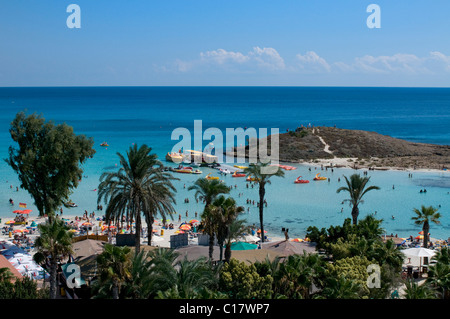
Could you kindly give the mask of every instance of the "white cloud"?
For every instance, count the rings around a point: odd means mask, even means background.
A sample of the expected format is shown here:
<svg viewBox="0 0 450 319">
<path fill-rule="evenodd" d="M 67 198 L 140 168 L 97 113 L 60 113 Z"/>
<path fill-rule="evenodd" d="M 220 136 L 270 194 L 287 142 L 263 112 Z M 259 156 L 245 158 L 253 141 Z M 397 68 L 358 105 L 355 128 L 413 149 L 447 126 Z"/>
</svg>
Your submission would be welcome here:
<svg viewBox="0 0 450 319">
<path fill-rule="evenodd" d="M 248 61 L 249 57 L 242 54 L 243 53 L 237 52 L 227 51 L 223 49 L 219 49 L 217 50 L 210 51 L 204 52 L 206 53 L 202 52 L 200 54 L 201 61 L 207 62 L 211 62 L 216 63 L 222 65 L 229 62 L 234 63 L 238 63 L 240 64 Z"/>
<path fill-rule="evenodd" d="M 274 48 L 267 48 L 253 47 L 253 51 L 249 52 L 248 57 L 255 60 L 260 67 L 265 68 L 272 70 L 281 70 L 285 69 L 285 65 L 284 60 Z"/>
<path fill-rule="evenodd" d="M 329 72 L 331 71 L 331 67 L 325 59 L 319 56 L 316 52 L 312 51 L 308 51 L 305 55 L 297 54 L 296 57 L 298 65 L 302 70 L 308 70 L 314 72 L 320 72 L 324 71 Z"/>
<path fill-rule="evenodd" d="M 376 56 L 368 55 L 356 57 L 350 62 L 343 61 L 329 62 L 314 51 L 308 51 L 304 54 L 297 54 L 292 64 L 286 64 L 283 58 L 276 49 L 269 47 L 263 47 L 255 46 L 250 52 L 244 53 L 236 51 L 228 51 L 222 48 L 199 53 L 199 59 L 189 61 L 177 60 L 169 67 L 160 68 L 161 70 L 185 73 L 191 71 L 197 71 L 202 72 L 206 70 L 216 72 L 253 73 L 276 72 L 283 72 L 287 74 L 360 74 L 401 75 L 440 74 L 450 71 L 450 57 L 438 51 L 430 52 L 427 56 L 421 57 L 414 54 L 403 53 Z"/>
</svg>

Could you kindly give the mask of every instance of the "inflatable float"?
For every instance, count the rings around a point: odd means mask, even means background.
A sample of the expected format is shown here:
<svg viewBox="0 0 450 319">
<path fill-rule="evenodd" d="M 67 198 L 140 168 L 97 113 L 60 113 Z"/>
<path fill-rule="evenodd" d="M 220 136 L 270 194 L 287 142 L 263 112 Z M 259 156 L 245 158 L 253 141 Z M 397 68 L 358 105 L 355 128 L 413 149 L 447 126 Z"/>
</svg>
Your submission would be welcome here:
<svg viewBox="0 0 450 319">
<path fill-rule="evenodd" d="M 314 180 L 318 181 L 321 180 L 327 180 L 327 178 L 325 177 L 319 176 L 320 174 L 319 172 L 314 178 Z"/>
<path fill-rule="evenodd" d="M 219 180 L 219 177 L 211 176 L 210 177 L 211 173 L 209 173 L 206 177 L 206 179 L 211 180 Z"/>
<path fill-rule="evenodd" d="M 301 183 L 299 184 L 309 183 L 309 180 L 302 180 L 301 177 L 303 176 L 299 176 L 294 182 L 295 183 Z"/>
<path fill-rule="evenodd" d="M 250 175 L 246 180 L 246 181 L 257 182 L 258 182 L 258 179 L 254 177 L 250 177 Z"/>
<path fill-rule="evenodd" d="M 234 172 L 232 175 L 232 177 L 244 177 L 247 175 L 243 173 Z"/>
</svg>

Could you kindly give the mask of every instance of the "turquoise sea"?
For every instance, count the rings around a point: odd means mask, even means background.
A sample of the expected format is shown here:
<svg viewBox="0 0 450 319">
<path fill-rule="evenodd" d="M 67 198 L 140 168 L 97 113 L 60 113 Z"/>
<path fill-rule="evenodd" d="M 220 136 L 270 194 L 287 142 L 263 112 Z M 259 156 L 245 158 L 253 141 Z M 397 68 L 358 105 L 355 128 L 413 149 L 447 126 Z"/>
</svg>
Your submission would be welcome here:
<svg viewBox="0 0 450 319">
<path fill-rule="evenodd" d="M 62 88 L 0 88 L 0 158 L 8 157 L 8 148 L 12 143 L 8 130 L 11 121 L 17 112 L 24 110 L 40 113 L 48 120 L 73 126 L 76 133 L 94 137 L 97 154 L 84 165 L 84 180 L 70 197 L 80 207 L 63 210 L 65 215 L 82 215 L 85 210 L 91 212 L 96 210 L 98 181 L 101 173 L 116 168 L 118 161 L 117 152 L 124 153 L 133 143 L 148 144 L 164 163 L 164 155 L 179 141 L 171 139 L 172 130 L 184 127 L 193 133 L 194 120 L 202 120 L 203 130 L 214 127 L 223 131 L 227 128 L 278 128 L 281 133 L 301 125 L 332 126 L 349 129 L 363 129 L 412 141 L 450 145 L 450 89 L 437 88 L 267 87 L 82 87 Z M 265 224 L 270 236 L 282 236 L 281 227 L 289 228 L 290 237 L 304 237 L 307 226 L 325 227 L 342 224 L 345 218 L 350 217 L 350 206 L 340 204 L 346 197 L 345 193 L 336 194 L 336 189 L 344 184 L 342 176 L 354 173 L 353 169 L 339 169 L 323 171 L 318 166 L 309 171 L 307 165 L 296 165 L 298 170 L 285 171 L 285 178 L 273 178 L 266 195 L 268 206 L 265 210 Z M 421 229 L 411 221 L 413 209 L 425 205 L 440 206 L 441 225 L 431 225 L 431 237 L 447 239 L 450 235 L 450 176 L 448 171 L 434 172 L 413 172 L 413 178 L 408 177 L 409 172 L 397 171 L 370 171 L 371 184 L 379 186 L 382 190 L 369 192 L 360 208 L 360 217 L 376 212 L 388 234 L 392 233 L 404 237 L 417 234 Z M 33 201 L 25 190 L 20 189 L 17 177 L 10 167 L 2 160 L 0 164 L 0 217 L 13 217 L 12 211 L 22 201 L 33 210 L 30 217 L 38 216 Z M 201 213 L 203 206 L 195 202 L 193 193 L 185 190 L 199 175 L 176 174 L 182 180 L 176 183 L 177 191 L 176 219 L 180 213 L 184 219 L 191 220 L 196 212 Z M 245 179 L 226 176 L 223 180 L 229 185 L 233 185 L 232 196 L 249 211 L 242 216 L 251 224 L 259 224 L 257 206 L 246 204 L 246 198 L 257 201 L 258 189 L 246 188 Z M 305 185 L 292 183 L 300 175 L 311 180 L 318 171 L 332 181 L 311 182 Z M 204 176 L 210 172 L 219 177 L 216 170 L 203 168 Z M 99 147 L 103 141 L 108 141 L 109 147 Z M 14 207 L 9 206 L 9 197 L 16 203 Z M 423 188 L 428 189 L 425 195 L 418 192 Z M 185 198 L 191 199 L 189 204 L 184 203 Z M 203 141 L 205 146 L 211 141 Z"/>
</svg>

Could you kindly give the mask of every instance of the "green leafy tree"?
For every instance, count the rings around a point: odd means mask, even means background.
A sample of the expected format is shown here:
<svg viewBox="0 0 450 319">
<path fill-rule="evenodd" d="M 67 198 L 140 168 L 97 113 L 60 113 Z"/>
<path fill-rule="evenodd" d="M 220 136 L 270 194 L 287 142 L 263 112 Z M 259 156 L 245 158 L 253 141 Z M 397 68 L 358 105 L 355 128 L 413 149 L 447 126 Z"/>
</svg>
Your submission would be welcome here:
<svg viewBox="0 0 450 319">
<path fill-rule="evenodd" d="M 18 175 L 21 184 L 20 187 L 27 190 L 33 198 L 40 216 L 48 215 L 51 220 L 57 209 L 69 198 L 73 189 L 77 187 L 83 171 L 80 165 L 94 155 L 93 140 L 82 135 L 75 135 L 72 127 L 65 124 L 56 125 L 51 121 L 46 122 L 42 116 L 34 114 L 28 116 L 23 112 L 19 112 L 13 120 L 9 131 L 13 141 L 17 143 L 18 147 L 9 146 L 9 158 L 4 159 Z"/>
<path fill-rule="evenodd" d="M 344 176 L 347 186 L 344 186 L 337 189 L 337 193 L 340 193 L 341 191 L 345 191 L 349 193 L 350 198 L 344 201 L 349 201 L 352 206 L 352 212 L 351 212 L 353 223 L 356 226 L 359 214 L 359 205 L 363 203 L 363 196 L 368 192 L 372 190 L 377 190 L 381 189 L 377 186 L 372 186 L 366 187 L 371 177 L 362 177 L 358 174 L 354 174 L 350 176 L 350 180 L 345 176 Z"/>
<path fill-rule="evenodd" d="M 141 232 L 141 212 L 147 220 L 149 239 L 149 246 L 151 242 L 152 226 L 154 217 L 159 213 L 164 219 L 167 214 L 171 215 L 174 210 L 175 199 L 174 194 L 176 191 L 171 181 L 175 179 L 172 175 L 162 170 L 162 164 L 157 158 L 156 154 L 150 154 L 152 149 L 144 144 L 139 149 L 136 143 L 127 152 L 127 157 L 117 153 L 119 157 L 121 166 L 117 172 L 107 172 L 101 175 L 98 196 L 98 203 L 102 200 L 107 203 L 106 212 L 106 216 L 107 220 L 121 220 L 122 216 L 127 215 L 136 220 L 136 245 L 135 243 L 136 254 L 140 252 Z"/>
<path fill-rule="evenodd" d="M 49 295 L 51 299 L 55 299 L 56 297 L 58 283 L 57 280 L 57 274 L 58 258 L 66 257 L 73 253 L 72 248 L 72 233 L 69 232 L 69 228 L 65 226 L 63 221 L 55 218 L 54 220 L 39 224 L 38 228 L 40 235 L 35 241 L 35 248 L 37 251 L 33 257 L 36 262 L 41 263 L 47 259 L 48 259 L 50 267 L 50 288 Z"/>
<path fill-rule="evenodd" d="M 367 285 L 367 279 L 369 275 L 367 271 L 369 265 L 373 263 L 364 256 L 355 256 L 338 260 L 331 264 L 327 264 L 327 268 L 326 277 L 338 278 L 342 276 L 346 279 L 351 280 L 361 288 L 359 294 L 363 297 L 367 297 L 369 294 L 369 289 Z"/>
<path fill-rule="evenodd" d="M 259 215 L 261 235 L 261 242 L 265 242 L 264 229 L 264 201 L 266 190 L 266 186 L 271 183 L 270 178 L 275 176 L 278 177 L 284 177 L 284 173 L 281 169 L 277 169 L 275 173 L 274 171 L 268 168 L 269 164 L 267 163 L 259 163 L 255 164 L 251 163 L 248 168 L 245 168 L 244 171 L 247 176 L 255 178 L 259 186 Z"/>
<path fill-rule="evenodd" d="M 422 225 L 422 228 L 424 239 L 423 247 L 426 248 L 428 247 L 430 224 L 432 222 L 436 224 L 440 224 L 439 218 L 441 217 L 441 214 L 437 212 L 439 208 L 435 208 L 431 206 L 427 207 L 426 208 L 423 204 L 420 211 L 416 208 L 413 210 L 416 215 L 412 218 L 416 225 Z"/>
<path fill-rule="evenodd" d="M 37 283 L 33 280 L 26 276 L 22 277 L 22 278 L 11 281 L 7 273 L 2 271 L 2 274 L 0 280 L 0 299 L 42 299 L 43 296 L 40 293 L 37 288 Z M 11 272 L 10 275 L 14 277 Z M 8 268 L 2 268 L 9 270 Z"/>
<path fill-rule="evenodd" d="M 272 294 L 272 289 L 273 277 L 270 275 L 264 276 L 260 276 L 257 271 L 255 266 L 251 264 L 249 265 L 232 258 L 229 263 L 224 263 L 220 271 L 219 288 L 220 291 L 227 294 L 229 298 L 240 299 L 257 299 L 270 298 Z"/>
</svg>

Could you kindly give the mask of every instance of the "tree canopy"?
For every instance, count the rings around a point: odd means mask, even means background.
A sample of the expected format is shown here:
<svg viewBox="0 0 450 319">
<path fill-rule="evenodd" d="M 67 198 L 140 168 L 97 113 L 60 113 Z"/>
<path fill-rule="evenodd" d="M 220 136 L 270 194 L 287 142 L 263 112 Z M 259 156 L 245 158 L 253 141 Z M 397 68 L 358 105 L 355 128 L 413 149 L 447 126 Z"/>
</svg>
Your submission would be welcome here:
<svg viewBox="0 0 450 319">
<path fill-rule="evenodd" d="M 73 189 L 77 187 L 82 177 L 83 170 L 80 165 L 95 154 L 93 139 L 82 135 L 76 135 L 72 127 L 64 123 L 56 125 L 51 121 L 46 121 L 41 115 L 33 114 L 27 116 L 24 112 L 19 112 L 11 123 L 9 131 L 13 141 L 17 143 L 17 147 L 9 146 L 9 158 L 4 159 L 18 175 L 21 184 L 20 187 L 27 190 L 33 198 L 38 209 L 40 217 L 46 214 L 51 216 L 69 197 Z"/>
</svg>

